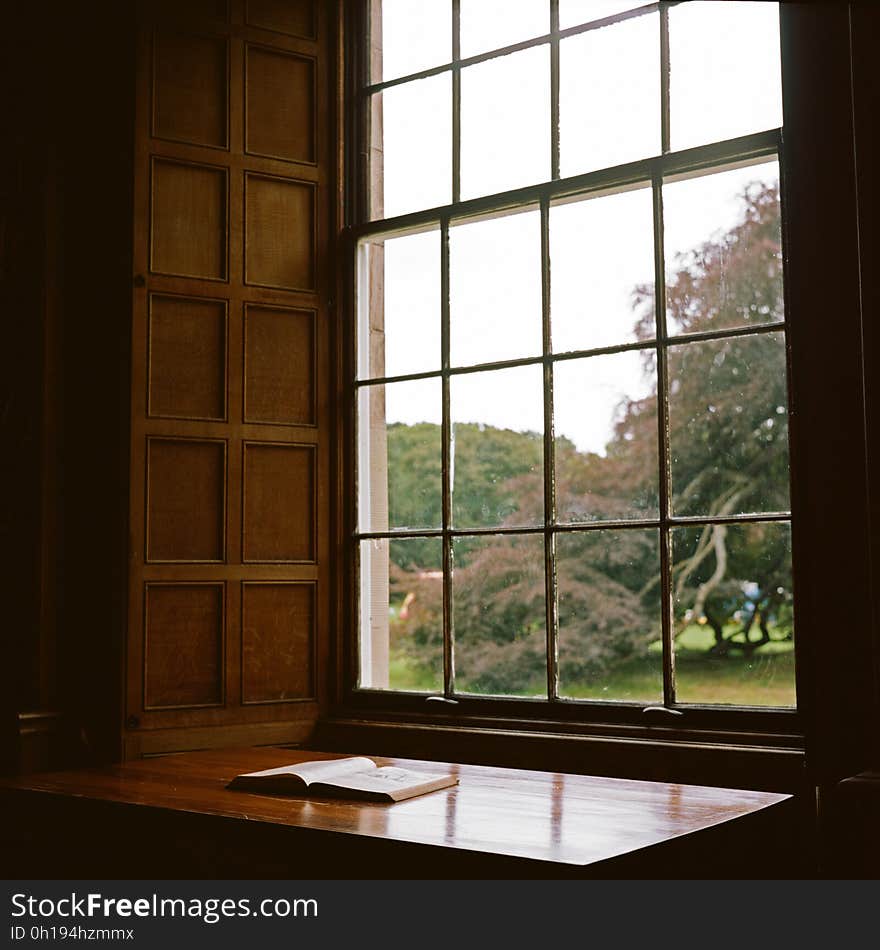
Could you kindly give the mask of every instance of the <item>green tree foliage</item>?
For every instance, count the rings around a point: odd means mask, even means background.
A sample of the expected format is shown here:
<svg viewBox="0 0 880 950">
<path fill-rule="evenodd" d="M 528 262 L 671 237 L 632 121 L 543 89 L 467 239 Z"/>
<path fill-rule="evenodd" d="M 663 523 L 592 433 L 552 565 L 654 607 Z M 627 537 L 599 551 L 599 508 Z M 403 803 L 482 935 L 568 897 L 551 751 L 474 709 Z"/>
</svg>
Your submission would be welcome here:
<svg viewBox="0 0 880 950">
<path fill-rule="evenodd" d="M 785 351 L 781 332 L 751 336 L 679 344 L 668 349 L 670 443 L 673 507 L 676 514 L 720 515 L 788 509 Z M 657 532 L 644 530 L 602 531 L 557 535 L 561 679 L 596 679 L 618 664 L 643 655 L 659 634 L 659 554 Z M 714 632 L 716 652 L 754 651 L 772 640 L 791 636 L 791 583 L 787 526 L 765 523 L 680 529 L 673 532 L 673 591 L 677 635 L 693 623 L 707 623 Z M 516 693 L 543 690 L 545 625 L 543 561 L 532 545 L 499 536 L 456 543 L 453 616 L 460 648 L 459 686 L 481 692 Z M 734 227 L 677 259 L 665 283 L 669 332 L 684 334 L 771 322 L 782 317 L 782 271 L 778 190 L 758 183 L 743 192 L 741 219 Z M 566 439 L 558 440 L 556 460 L 560 511 L 580 512 L 579 520 L 653 516 L 658 509 L 657 391 L 642 400 L 626 400 L 618 409 L 613 436 L 604 454 L 581 453 Z M 538 435 L 462 424 L 455 429 L 454 520 L 458 526 L 539 523 L 543 515 L 542 440 Z M 416 542 L 408 542 L 406 556 L 393 554 L 392 596 L 409 603 L 394 625 L 394 650 L 437 669 L 442 651 L 442 582 L 424 572 L 439 570 L 437 544 L 421 553 Z M 423 426 L 389 426 L 389 463 L 394 524 L 440 523 L 440 492 L 427 500 L 420 486 L 439 479 L 439 454 L 427 450 Z M 634 320 L 641 339 L 654 337 L 654 286 L 634 287 Z"/>
<path fill-rule="evenodd" d="M 542 492 L 543 437 L 533 433 L 523 433 L 466 423 L 453 426 L 453 521 L 456 526 L 470 528 L 505 523 L 523 509 L 523 493 L 531 495 L 535 486 Z M 412 527 L 439 527 L 441 523 L 441 485 L 440 427 L 429 422 L 415 425 L 394 424 L 388 427 L 389 515 L 391 524 Z M 434 544 L 414 540 L 398 547 L 399 567 L 437 569 L 441 567 Z M 459 550 L 459 563 L 466 564 L 469 545 L 465 542 Z"/>
</svg>

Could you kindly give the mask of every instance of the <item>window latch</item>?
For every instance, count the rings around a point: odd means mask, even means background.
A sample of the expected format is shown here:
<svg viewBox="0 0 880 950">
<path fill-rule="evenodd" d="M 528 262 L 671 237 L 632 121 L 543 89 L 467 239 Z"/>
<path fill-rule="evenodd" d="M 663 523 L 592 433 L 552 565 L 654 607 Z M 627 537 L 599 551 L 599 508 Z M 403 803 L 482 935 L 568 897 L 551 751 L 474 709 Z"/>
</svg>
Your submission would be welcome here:
<svg viewBox="0 0 880 950">
<path fill-rule="evenodd" d="M 426 701 L 429 702 L 435 702 L 447 704 L 452 705 L 458 705 L 458 701 L 453 699 L 442 696 L 437 695 L 427 696 Z"/>
<path fill-rule="evenodd" d="M 660 714 L 675 717 L 680 717 L 684 714 L 679 710 L 674 709 L 664 706 L 649 706 L 642 710 L 643 714 L 648 715 Z"/>
</svg>

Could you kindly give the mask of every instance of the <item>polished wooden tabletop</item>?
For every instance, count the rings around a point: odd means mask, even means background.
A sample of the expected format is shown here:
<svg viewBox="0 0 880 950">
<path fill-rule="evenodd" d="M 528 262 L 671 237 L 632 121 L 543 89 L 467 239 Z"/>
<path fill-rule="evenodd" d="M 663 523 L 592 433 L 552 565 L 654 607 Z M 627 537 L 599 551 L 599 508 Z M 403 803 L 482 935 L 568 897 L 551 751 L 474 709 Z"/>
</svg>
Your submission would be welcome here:
<svg viewBox="0 0 880 950">
<path fill-rule="evenodd" d="M 95 800 L 317 830 L 583 867 L 751 815 L 791 798 L 784 794 L 661 783 L 371 756 L 380 765 L 391 764 L 425 773 L 453 772 L 460 785 L 394 804 L 377 804 L 314 797 L 292 798 L 231 791 L 224 786 L 236 774 L 307 760 L 340 757 L 336 754 L 275 748 L 254 748 L 196 752 L 150 759 L 103 768 L 31 775 L 0 783 L 6 790 Z"/>
</svg>

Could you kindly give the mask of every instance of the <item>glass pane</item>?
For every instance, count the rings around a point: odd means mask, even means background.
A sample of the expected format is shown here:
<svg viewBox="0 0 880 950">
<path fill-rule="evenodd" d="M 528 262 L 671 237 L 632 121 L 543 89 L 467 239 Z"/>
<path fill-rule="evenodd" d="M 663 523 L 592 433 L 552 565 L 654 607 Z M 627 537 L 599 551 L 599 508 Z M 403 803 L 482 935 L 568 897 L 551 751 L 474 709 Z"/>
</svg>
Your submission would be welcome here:
<svg viewBox="0 0 880 950">
<path fill-rule="evenodd" d="M 559 0 L 559 12 L 560 28 L 564 29 L 611 16 L 645 4 L 641 0 Z"/>
<path fill-rule="evenodd" d="M 359 312 L 359 378 L 376 378 L 439 370 L 441 362 L 441 346 L 440 231 L 433 231 L 401 237 L 365 241 L 360 246 L 358 284 Z"/>
<path fill-rule="evenodd" d="M 674 513 L 684 515 L 727 515 L 789 509 L 788 434 L 785 342 L 782 332 L 669 347 L 670 395 L 669 399 L 671 475 Z"/>
<path fill-rule="evenodd" d="M 461 198 L 467 198 L 496 193 L 550 179 L 550 143 L 549 47 L 543 46 L 497 58 L 465 68 L 461 72 Z"/>
<path fill-rule="evenodd" d="M 362 541 L 360 546 L 361 576 L 360 687 L 426 692 L 443 691 L 443 601 L 442 544 L 439 538 Z"/>
<path fill-rule="evenodd" d="M 767 706 L 795 706 L 792 579 L 790 526 L 785 523 L 758 523 L 745 525 L 694 526 L 673 531 L 673 575 L 676 665 L 676 694 L 678 702 Z"/>
<path fill-rule="evenodd" d="M 373 96 L 371 126 L 372 145 L 370 153 L 372 187 L 370 207 L 372 219 L 385 218 L 447 204 L 451 201 L 452 136 L 451 131 L 451 75 L 447 73 L 389 88 Z"/>
<path fill-rule="evenodd" d="M 548 0 L 460 0 L 460 36 L 461 56 L 465 58 L 484 52 L 500 48 L 549 33 L 550 28 Z"/>
<path fill-rule="evenodd" d="M 555 353 L 601 347 L 655 337 L 653 220 L 652 193 L 648 187 L 629 192 L 553 205 L 550 214 L 551 306 L 552 345 Z"/>
<path fill-rule="evenodd" d="M 536 210 L 529 212 L 450 227 L 450 357 L 453 367 L 539 355 L 542 351 L 542 300 L 540 213 Z"/>
<path fill-rule="evenodd" d="M 660 109 L 659 15 L 654 13 L 563 39 L 560 43 L 560 162 L 562 178 L 643 158 L 660 152 Z"/>
<path fill-rule="evenodd" d="M 362 387 L 359 392 L 359 506 L 361 531 L 377 532 L 395 528 L 439 528 L 441 524 L 441 384 L 439 378 Z"/>
<path fill-rule="evenodd" d="M 654 529 L 560 533 L 556 538 L 559 638 L 559 687 L 561 696 L 583 699 L 658 702 L 663 696 L 659 535 Z"/>
<path fill-rule="evenodd" d="M 663 191 L 668 331 L 673 334 L 729 328 L 784 320 L 782 256 L 778 161 L 774 161 L 664 184 Z"/>
<path fill-rule="evenodd" d="M 495 535 L 489 536 L 456 538 L 453 542 L 453 573 L 452 577 L 455 685 L 456 692 L 489 695 L 546 696 L 546 647 L 545 628 L 544 544 L 542 535 Z"/>
<path fill-rule="evenodd" d="M 542 367 L 538 365 L 495 371 L 452 376 L 450 384 L 452 431 L 452 512 L 454 527 L 462 528 L 541 524 L 543 517 L 543 416 Z"/>
<path fill-rule="evenodd" d="M 419 0 L 418 4 L 409 0 L 373 0 L 371 7 L 371 73 L 373 82 L 394 79 L 452 61 L 452 23 L 451 0 Z"/>
<path fill-rule="evenodd" d="M 730 2 L 693 2 L 672 6 L 669 12 L 670 48 L 670 136 L 672 149 L 676 150 L 777 127 L 782 124 L 780 47 L 778 4 L 769 2 Z"/>
<path fill-rule="evenodd" d="M 655 354 L 650 351 L 624 353 L 556 363 L 554 367 L 554 411 L 557 505 L 558 520 L 563 523 L 658 517 L 658 443 Z"/>
</svg>

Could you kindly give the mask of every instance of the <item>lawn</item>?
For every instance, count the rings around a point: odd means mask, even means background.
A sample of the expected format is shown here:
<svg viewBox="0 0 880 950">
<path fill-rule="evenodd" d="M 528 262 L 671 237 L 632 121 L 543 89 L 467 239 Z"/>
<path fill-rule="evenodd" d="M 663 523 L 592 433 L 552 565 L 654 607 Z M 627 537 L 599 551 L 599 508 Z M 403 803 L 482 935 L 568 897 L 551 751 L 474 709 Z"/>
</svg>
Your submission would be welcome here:
<svg viewBox="0 0 880 950">
<path fill-rule="evenodd" d="M 764 645 L 749 658 L 737 653 L 724 657 L 713 656 L 707 652 L 712 643 L 711 630 L 695 625 L 683 631 L 676 642 L 676 689 L 678 702 L 701 704 L 730 704 L 752 706 L 791 706 L 795 704 L 793 642 L 777 641 Z M 561 682 L 561 694 L 568 698 L 582 699 L 655 702 L 661 700 L 660 643 L 649 646 L 646 656 L 620 664 L 599 681 Z M 443 688 L 440 676 L 416 666 L 406 658 L 392 653 L 390 664 L 390 684 L 392 689 L 431 692 Z M 541 688 L 537 685 L 527 693 L 539 694 Z M 461 691 L 467 691 L 467 683 L 458 683 Z"/>
</svg>

